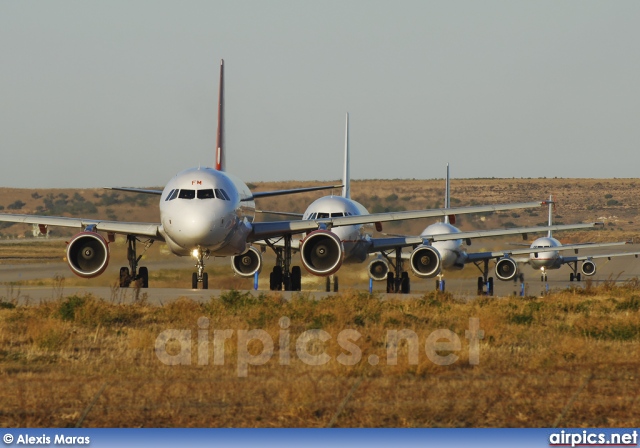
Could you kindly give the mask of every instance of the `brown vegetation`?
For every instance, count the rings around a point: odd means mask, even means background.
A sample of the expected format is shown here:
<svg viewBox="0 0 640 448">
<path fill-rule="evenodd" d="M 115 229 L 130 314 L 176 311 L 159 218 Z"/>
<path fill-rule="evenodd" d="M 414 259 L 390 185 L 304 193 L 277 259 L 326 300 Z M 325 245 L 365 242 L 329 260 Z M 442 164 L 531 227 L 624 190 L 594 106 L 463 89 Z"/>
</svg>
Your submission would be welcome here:
<svg viewBox="0 0 640 448">
<path fill-rule="evenodd" d="M 7 301 L 0 302 L 0 427 L 61 427 L 78 425 L 96 427 L 186 426 L 191 427 L 322 427 L 332 425 L 346 427 L 408 427 L 429 426 L 466 427 L 635 426 L 640 389 L 637 368 L 640 364 L 639 285 L 633 281 L 620 287 L 611 283 L 566 291 L 541 298 L 478 298 L 464 303 L 447 294 L 430 293 L 418 299 L 398 300 L 351 292 L 315 301 L 301 294 L 288 303 L 275 293 L 255 297 L 232 290 L 201 304 L 183 298 L 161 307 L 149 306 L 142 299 L 130 305 L 89 296 L 71 296 L 34 306 L 17 306 Z M 246 378 L 238 375 L 239 354 L 245 349 L 238 341 L 239 331 L 262 328 L 274 342 L 274 355 L 261 365 L 249 365 Z M 153 350 L 158 336 L 169 329 L 191 330 L 191 361 L 186 365 L 164 365 Z M 459 358 L 450 365 L 436 365 L 425 353 L 426 338 L 437 329 L 450 329 L 462 341 L 460 350 L 437 352 L 439 356 L 454 354 Z M 303 332 L 314 329 L 326 331 L 332 339 L 307 348 L 313 353 L 325 352 L 332 360 L 318 367 L 305 364 L 296 355 L 296 340 Z M 413 330 L 421 343 L 417 364 L 409 363 L 409 343 L 401 342 L 397 366 L 387 363 L 389 330 Z M 350 367 L 337 361 L 338 354 L 355 354 L 337 343 L 338 334 L 348 328 L 362 335 L 355 343 L 362 352 L 361 360 Z M 480 341 L 479 364 L 470 363 L 470 341 L 465 337 L 472 318 L 477 318 L 484 335 Z M 214 365 L 213 330 L 232 330 L 232 337 L 225 341 L 225 365 Z M 264 347 L 256 340 L 247 345 L 248 354 L 257 356 Z M 179 354 L 175 340 L 166 346 L 169 354 Z M 279 342 L 283 327 L 290 336 L 289 344 Z M 282 364 L 280 354 L 289 351 L 290 365 Z M 201 336 L 210 342 L 207 347 L 198 345 Z M 290 319 L 290 325 L 283 325 L 282 316 Z M 376 354 L 379 364 L 371 361 Z"/>
</svg>

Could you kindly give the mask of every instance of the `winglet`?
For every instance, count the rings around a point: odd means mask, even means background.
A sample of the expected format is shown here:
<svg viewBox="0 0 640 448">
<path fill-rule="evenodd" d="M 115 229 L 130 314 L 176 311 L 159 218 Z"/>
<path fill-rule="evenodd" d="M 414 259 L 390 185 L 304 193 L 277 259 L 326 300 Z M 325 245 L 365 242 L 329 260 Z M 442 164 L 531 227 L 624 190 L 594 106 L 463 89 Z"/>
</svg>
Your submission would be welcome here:
<svg viewBox="0 0 640 448">
<path fill-rule="evenodd" d="M 344 162 L 343 181 L 343 185 L 342 196 L 345 198 L 350 199 L 350 160 L 349 137 L 349 115 L 347 112 L 346 116 L 345 135 L 345 147 Z"/>
<path fill-rule="evenodd" d="M 225 171 L 224 142 L 224 104 L 223 99 L 224 89 L 224 60 L 221 59 L 220 64 L 219 96 L 218 107 L 217 137 L 216 144 L 216 150 L 215 169 L 219 171 Z"/>
</svg>

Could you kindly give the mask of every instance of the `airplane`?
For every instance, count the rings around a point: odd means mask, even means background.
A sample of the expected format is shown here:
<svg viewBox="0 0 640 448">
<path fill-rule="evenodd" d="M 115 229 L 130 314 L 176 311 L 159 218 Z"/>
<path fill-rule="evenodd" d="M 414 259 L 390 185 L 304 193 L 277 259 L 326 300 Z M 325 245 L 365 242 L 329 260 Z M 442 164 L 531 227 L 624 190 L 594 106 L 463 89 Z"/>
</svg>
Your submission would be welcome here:
<svg viewBox="0 0 640 448">
<path fill-rule="evenodd" d="M 233 263 L 245 272 L 258 273 L 262 264 L 260 253 L 250 244 L 255 241 L 280 237 L 290 242 L 291 235 L 307 232 L 301 248 L 307 262 L 306 268 L 324 274 L 334 273 L 340 267 L 345 253 L 342 240 L 332 231 L 341 226 L 356 228 L 362 224 L 439 216 L 449 213 L 471 213 L 541 206 L 542 202 L 469 207 L 449 210 L 438 209 L 362 215 L 357 207 L 348 213 L 337 216 L 315 216 L 311 219 L 295 221 L 254 222 L 255 199 L 266 197 L 336 187 L 331 186 L 252 193 L 247 185 L 238 178 L 225 171 L 224 132 L 224 60 L 220 61 L 217 143 L 214 168 L 196 167 L 179 172 L 160 190 L 117 187 L 113 190 L 159 195 L 160 223 L 127 222 L 80 218 L 11 214 L 0 214 L 0 221 L 39 225 L 41 233 L 46 233 L 48 225 L 81 229 L 67 244 L 66 257 L 72 273 L 84 278 L 92 278 L 101 275 L 107 268 L 110 256 L 109 243 L 115 241 L 115 234 L 126 235 L 128 267 L 120 268 L 120 286 L 125 287 L 134 282 L 141 287 L 147 288 L 149 279 L 148 268 L 139 266 L 142 255 L 137 256 L 137 243 L 145 241 L 145 251 L 156 241 L 164 241 L 172 253 L 179 256 L 193 256 L 196 260 L 196 272 L 192 272 L 192 289 L 208 289 L 208 275 L 205 271 L 205 260 L 212 256 L 231 256 Z"/>
<path fill-rule="evenodd" d="M 402 291 L 402 280 L 398 282 L 399 278 L 407 276 L 403 268 L 403 261 L 407 258 L 415 275 L 420 278 L 431 278 L 438 277 L 436 284 L 436 289 L 445 291 L 444 270 L 461 270 L 468 264 L 473 263 L 481 270 L 479 263 L 483 261 L 495 258 L 494 252 L 467 253 L 463 247 L 463 243 L 470 247 L 472 239 L 520 234 L 526 239 L 526 235 L 530 233 L 558 231 L 562 230 L 592 228 L 603 225 L 600 223 L 585 223 L 561 225 L 554 225 L 550 222 L 548 226 L 541 226 L 475 231 L 462 232 L 455 225 L 455 214 L 445 215 L 443 221 L 434 223 L 425 228 L 418 237 L 400 237 L 395 240 L 396 259 L 383 250 L 379 257 L 371 262 L 368 267 L 369 277 L 377 282 L 387 280 L 387 292 Z M 445 209 L 450 209 L 450 179 L 449 164 L 447 164 L 445 187 Z M 490 295 L 493 291 L 493 278 L 486 275 L 479 284 L 479 291 L 483 291 L 485 284 Z M 406 246 L 415 246 L 410 255 L 398 251 Z M 430 268 L 425 269 L 425 259 L 431 260 Z M 393 265 L 395 272 L 390 272 L 389 264 Z M 533 248 L 528 251 L 533 252 Z"/>
<path fill-rule="evenodd" d="M 518 263 L 528 264 L 533 268 L 541 271 L 541 281 L 547 281 L 547 270 L 557 269 L 566 264 L 570 266 L 572 271 L 569 276 L 569 281 L 581 281 L 581 274 L 592 277 L 596 272 L 596 265 L 593 259 L 604 258 L 610 259 L 621 256 L 633 256 L 637 259 L 640 252 L 622 252 L 606 254 L 598 254 L 568 257 L 560 255 L 559 251 L 573 249 L 577 255 L 579 249 L 584 248 L 588 249 L 600 247 L 606 247 L 625 244 L 630 242 L 608 243 L 591 243 L 564 245 L 552 236 L 553 231 L 549 230 L 547 236 L 535 240 L 531 245 L 531 249 L 536 249 L 535 253 L 531 252 L 528 258 L 518 259 L 505 258 L 496 261 L 496 275 L 501 280 L 508 281 L 518 274 Z M 550 195 L 548 222 L 551 227 L 553 219 L 553 201 Z M 578 263 L 581 263 L 580 272 L 578 272 Z"/>
<path fill-rule="evenodd" d="M 345 226 L 333 229 L 334 237 L 307 235 L 298 240 L 285 241 L 277 240 L 256 241 L 256 245 L 272 247 L 276 254 L 276 263 L 270 276 L 270 290 L 280 290 L 284 284 L 285 290 L 300 290 L 300 268 L 296 265 L 289 271 L 293 251 L 299 251 L 302 264 L 310 274 L 327 277 L 326 290 L 330 291 L 333 279 L 333 290 L 338 291 L 338 278 L 334 275 L 342 264 L 365 262 L 370 254 L 392 249 L 400 250 L 405 246 L 417 246 L 411 256 L 412 267 L 418 276 L 434 276 L 440 273 L 441 268 L 461 268 L 464 264 L 465 253 L 460 249 L 463 239 L 492 236 L 547 231 L 552 228 L 556 230 L 593 227 L 593 224 L 584 224 L 548 227 L 531 227 L 516 229 L 502 229 L 495 231 L 467 232 L 461 237 L 460 231 L 449 223 L 450 217 L 454 219 L 453 211 L 450 207 L 448 192 L 445 207 L 450 212 L 444 214 L 445 223 L 437 223 L 428 227 L 418 239 L 400 241 L 395 237 L 373 237 L 367 228 L 361 225 Z M 287 215 L 301 216 L 303 220 L 348 216 L 370 216 L 364 206 L 351 198 L 350 176 L 349 115 L 346 114 L 343 183 L 342 196 L 329 195 L 319 198 L 309 205 L 302 215 L 287 213 Z M 407 272 L 403 271 L 401 261 L 395 263 L 396 270 L 395 275 L 389 272 L 388 264 L 380 257 L 371 262 L 368 269 L 371 277 L 376 280 L 388 279 L 388 292 L 410 293 L 410 281 Z M 244 273 L 233 267 L 237 274 L 248 276 L 249 272 Z M 318 257 L 318 248 L 322 248 L 323 255 Z M 287 278 L 296 278 L 292 284 Z M 447 192 L 450 185 L 447 179 Z M 376 229 L 381 230 L 379 223 Z"/>
</svg>

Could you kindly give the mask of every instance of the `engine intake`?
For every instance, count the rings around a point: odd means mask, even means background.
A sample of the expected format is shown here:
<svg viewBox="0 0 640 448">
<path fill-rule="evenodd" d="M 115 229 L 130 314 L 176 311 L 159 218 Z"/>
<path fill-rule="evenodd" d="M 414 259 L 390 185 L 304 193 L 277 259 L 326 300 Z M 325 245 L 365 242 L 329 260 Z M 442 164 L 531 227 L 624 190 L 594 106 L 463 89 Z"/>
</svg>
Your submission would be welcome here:
<svg viewBox="0 0 640 448">
<path fill-rule="evenodd" d="M 73 273 L 84 278 L 93 278 L 103 273 L 108 266 L 109 258 L 108 242 L 99 234 L 95 232 L 81 232 L 73 237 L 68 243 L 67 248 L 67 261 Z"/>
<path fill-rule="evenodd" d="M 382 281 L 387 279 L 388 271 L 389 273 L 389 268 L 388 264 L 383 258 L 378 258 L 371 261 L 368 266 L 368 273 L 370 278 L 375 281 Z"/>
<path fill-rule="evenodd" d="M 440 273 L 442 268 L 442 265 L 440 253 L 433 246 L 423 245 L 416 248 L 412 253 L 410 257 L 410 265 L 415 275 L 421 278 L 430 278 L 434 277 Z"/>
<path fill-rule="evenodd" d="M 262 266 L 262 258 L 259 250 L 252 246 L 250 246 L 248 250 L 242 254 L 231 257 L 231 264 L 235 273 L 242 277 L 252 277 L 255 273 L 260 271 Z"/>
<path fill-rule="evenodd" d="M 496 264 L 495 269 L 496 275 L 499 279 L 503 281 L 512 280 L 517 275 L 518 271 L 518 267 L 517 262 L 510 258 L 501 258 Z"/>
<path fill-rule="evenodd" d="M 596 272 L 596 265 L 593 261 L 589 260 L 587 260 L 582 263 L 581 270 L 583 274 L 587 276 L 591 276 L 595 274 Z"/>
<path fill-rule="evenodd" d="M 308 234 L 306 238 L 302 241 L 300 248 L 301 259 L 304 266 L 311 274 L 318 276 L 328 276 L 334 274 L 341 267 L 344 257 L 344 251 L 342 243 L 339 237 L 333 233 L 327 230 L 317 230 Z"/>
</svg>

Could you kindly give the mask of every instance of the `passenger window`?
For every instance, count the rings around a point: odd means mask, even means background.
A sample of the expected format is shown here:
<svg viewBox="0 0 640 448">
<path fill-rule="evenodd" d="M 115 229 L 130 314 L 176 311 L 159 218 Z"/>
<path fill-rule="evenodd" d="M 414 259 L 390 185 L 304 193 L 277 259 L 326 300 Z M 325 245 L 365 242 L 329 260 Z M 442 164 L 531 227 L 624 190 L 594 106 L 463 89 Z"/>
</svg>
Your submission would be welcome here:
<svg viewBox="0 0 640 448">
<path fill-rule="evenodd" d="M 183 199 L 194 199 L 195 197 L 195 190 L 191 190 L 183 189 L 179 192 L 178 198 Z"/>
<path fill-rule="evenodd" d="M 203 189 L 197 191 L 197 195 L 198 199 L 211 199 L 215 197 L 213 189 Z"/>
</svg>

